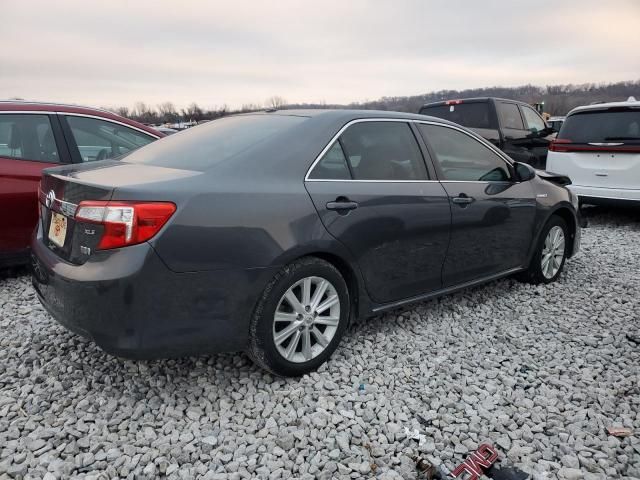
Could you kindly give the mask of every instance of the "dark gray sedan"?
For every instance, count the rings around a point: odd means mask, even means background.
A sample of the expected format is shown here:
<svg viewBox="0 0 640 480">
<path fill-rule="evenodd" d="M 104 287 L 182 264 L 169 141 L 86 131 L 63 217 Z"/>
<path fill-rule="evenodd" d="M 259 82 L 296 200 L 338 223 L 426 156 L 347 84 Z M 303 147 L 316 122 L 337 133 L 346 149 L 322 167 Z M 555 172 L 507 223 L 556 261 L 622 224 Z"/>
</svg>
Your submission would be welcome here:
<svg viewBox="0 0 640 480">
<path fill-rule="evenodd" d="M 258 364 L 280 375 L 301 375 L 324 363 L 337 346 L 350 320 L 514 274 L 536 284 L 556 281 L 567 258 L 577 253 L 580 235 L 575 198 L 562 184 L 568 180 L 516 163 L 471 131 L 441 119 L 401 113 L 366 111 L 283 111 L 226 117 L 151 144 L 120 160 L 46 169 L 41 182 L 39 226 L 33 240 L 34 268 L 33 283 L 43 304 L 61 324 L 92 339 L 107 352 L 130 358 L 166 357 L 206 352 L 246 350 Z"/>
</svg>

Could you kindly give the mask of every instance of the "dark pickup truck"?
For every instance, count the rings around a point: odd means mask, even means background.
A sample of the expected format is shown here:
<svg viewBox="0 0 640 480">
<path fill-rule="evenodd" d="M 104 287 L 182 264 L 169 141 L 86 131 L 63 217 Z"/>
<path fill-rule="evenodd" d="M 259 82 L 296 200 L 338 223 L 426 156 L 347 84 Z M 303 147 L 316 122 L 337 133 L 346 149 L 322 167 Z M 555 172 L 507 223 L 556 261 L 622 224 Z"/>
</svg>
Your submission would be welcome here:
<svg viewBox="0 0 640 480">
<path fill-rule="evenodd" d="M 548 146 L 553 139 L 550 135 L 554 132 L 536 110 L 526 103 L 513 100 L 487 97 L 444 101 L 425 104 L 418 113 L 449 120 L 471 129 L 498 147 L 516 161 L 529 164 L 538 169 L 545 169 Z"/>
</svg>

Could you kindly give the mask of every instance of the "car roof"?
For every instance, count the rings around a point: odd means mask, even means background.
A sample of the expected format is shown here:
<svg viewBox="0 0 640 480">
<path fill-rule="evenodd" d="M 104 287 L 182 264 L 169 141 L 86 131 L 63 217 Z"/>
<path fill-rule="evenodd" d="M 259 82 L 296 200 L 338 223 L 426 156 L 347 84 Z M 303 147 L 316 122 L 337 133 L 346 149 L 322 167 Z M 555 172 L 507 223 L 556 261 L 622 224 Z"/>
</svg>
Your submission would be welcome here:
<svg viewBox="0 0 640 480">
<path fill-rule="evenodd" d="M 512 99 L 508 99 L 497 97 L 472 97 L 470 98 L 451 98 L 451 99 L 425 103 L 421 108 L 434 106 L 445 105 L 449 102 L 453 101 L 467 103 L 477 103 L 493 101 L 502 101 L 506 102 L 519 104 L 523 105 L 532 106 L 525 102 L 517 100 Z"/>
<path fill-rule="evenodd" d="M 43 102 L 11 100 L 7 101 L 0 101 L 0 112 L 6 112 L 10 111 L 21 112 L 45 112 L 66 113 L 99 117 L 126 124 L 133 127 L 151 134 L 157 137 L 163 137 L 164 134 L 148 126 L 121 116 L 103 109 L 66 104 Z"/>
<path fill-rule="evenodd" d="M 630 101 L 626 100 L 628 101 L 614 102 L 600 103 L 589 105 L 580 106 L 573 109 L 566 115 L 568 116 L 577 113 L 586 111 L 590 111 L 607 110 L 611 108 L 618 108 L 622 107 L 639 108 L 640 110 L 640 101 Z"/>
<path fill-rule="evenodd" d="M 354 109 L 284 109 L 280 110 L 269 110 L 262 112 L 257 112 L 241 115 L 255 115 L 257 114 L 272 115 L 298 116 L 333 121 L 337 124 L 342 123 L 347 123 L 354 120 L 365 119 L 388 119 L 433 121 L 439 123 L 453 125 L 459 127 L 457 124 L 441 118 L 414 113 L 380 110 Z"/>
</svg>

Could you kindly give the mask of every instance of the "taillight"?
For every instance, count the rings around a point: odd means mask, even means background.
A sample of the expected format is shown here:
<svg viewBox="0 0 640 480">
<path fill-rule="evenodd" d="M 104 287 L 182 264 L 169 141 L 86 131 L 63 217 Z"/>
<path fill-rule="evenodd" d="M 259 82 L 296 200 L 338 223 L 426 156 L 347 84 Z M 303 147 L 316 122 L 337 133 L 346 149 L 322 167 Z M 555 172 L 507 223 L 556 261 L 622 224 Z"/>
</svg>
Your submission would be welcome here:
<svg viewBox="0 0 640 480">
<path fill-rule="evenodd" d="M 75 216 L 75 220 L 99 224 L 104 226 L 104 231 L 97 248 L 102 250 L 122 247 L 141 243 L 150 239 L 160 230 L 176 210 L 175 204 L 168 202 L 129 202 L 101 201 L 83 201 L 78 206 Z"/>
<path fill-rule="evenodd" d="M 445 105 L 457 105 L 462 104 L 462 100 L 449 100 L 445 102 Z"/>
<path fill-rule="evenodd" d="M 551 142 L 549 146 L 549 150 L 555 152 L 567 152 L 572 150 L 570 146 L 572 142 L 568 139 L 562 139 L 556 138 Z"/>
</svg>

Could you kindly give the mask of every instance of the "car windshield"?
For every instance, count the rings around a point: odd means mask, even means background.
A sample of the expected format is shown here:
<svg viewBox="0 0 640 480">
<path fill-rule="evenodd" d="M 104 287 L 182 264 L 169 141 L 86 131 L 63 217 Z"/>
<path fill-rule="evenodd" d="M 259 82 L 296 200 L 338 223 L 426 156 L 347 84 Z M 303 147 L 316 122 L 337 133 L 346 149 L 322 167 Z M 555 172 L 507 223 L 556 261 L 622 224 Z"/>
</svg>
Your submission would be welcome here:
<svg viewBox="0 0 640 480">
<path fill-rule="evenodd" d="M 448 120 L 466 127 L 490 129 L 491 127 L 489 104 L 488 102 L 475 102 L 471 103 L 464 103 L 452 105 L 436 105 L 423 107 L 420 111 L 421 114 L 428 115 Z"/>
<path fill-rule="evenodd" d="M 202 171 L 207 169 L 218 163 L 236 156 L 274 136 L 305 121 L 306 117 L 286 115 L 274 115 L 257 114 L 253 115 L 242 115 L 223 118 L 192 128 L 177 135 L 166 137 L 128 155 L 123 159 L 128 163 L 139 163 L 174 168 Z"/>
<path fill-rule="evenodd" d="M 625 110 L 582 112 L 571 115 L 564 122 L 559 133 L 558 138 L 567 140 L 576 143 L 604 143 L 611 142 L 634 143 L 640 142 L 640 109 L 627 109 Z"/>
</svg>

